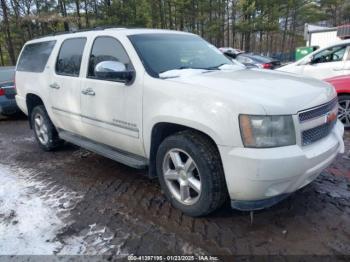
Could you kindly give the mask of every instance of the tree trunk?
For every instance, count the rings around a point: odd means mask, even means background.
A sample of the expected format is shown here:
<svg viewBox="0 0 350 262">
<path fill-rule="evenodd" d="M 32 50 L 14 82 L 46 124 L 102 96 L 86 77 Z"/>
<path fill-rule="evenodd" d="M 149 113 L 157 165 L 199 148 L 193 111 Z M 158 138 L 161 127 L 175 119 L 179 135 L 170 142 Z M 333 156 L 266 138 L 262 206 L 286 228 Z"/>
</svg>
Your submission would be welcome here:
<svg viewBox="0 0 350 262">
<path fill-rule="evenodd" d="M 78 19 L 78 28 L 80 29 L 82 28 L 81 21 L 80 6 L 80 2 L 79 0 L 75 0 L 76 10 L 77 15 Z"/>
<path fill-rule="evenodd" d="M 88 4 L 87 0 L 84 0 L 85 17 L 85 19 L 86 28 L 88 28 L 90 27 L 89 19 L 88 10 Z"/>
<path fill-rule="evenodd" d="M 232 19 L 232 24 L 231 28 L 232 26 L 231 32 L 232 30 L 232 46 L 235 47 L 236 30 L 236 11 L 235 0 L 233 0 L 232 3 L 232 16 L 231 21 Z"/>
<path fill-rule="evenodd" d="M 61 13 L 64 19 L 63 25 L 64 23 L 64 29 L 65 31 L 69 31 L 69 25 L 66 19 L 67 17 L 65 2 L 64 1 L 66 0 L 59 0 L 59 4 Z"/>
<path fill-rule="evenodd" d="M 1 65 L 4 66 L 5 66 L 3 54 L 2 47 L 0 44 L 0 57 Z"/>
<path fill-rule="evenodd" d="M 259 53 L 261 56 L 263 49 L 262 51 L 263 47 L 263 31 L 260 31 L 259 38 Z"/>
<path fill-rule="evenodd" d="M 169 23 L 169 29 L 173 29 L 172 9 L 171 2 L 172 1 L 168 0 L 168 7 Z"/>
<path fill-rule="evenodd" d="M 288 27 L 289 15 L 289 4 L 287 4 L 287 8 L 286 12 L 285 21 L 283 33 L 282 39 L 281 52 L 284 53 L 285 49 L 286 39 L 286 35 Z"/>
<path fill-rule="evenodd" d="M 10 31 L 10 28 L 8 16 L 8 9 L 5 0 L 0 0 L 1 1 L 1 5 L 3 12 L 3 19 L 4 29 L 5 39 L 7 43 L 7 46 L 9 55 L 11 62 L 12 65 L 15 65 L 16 61 L 16 59 L 13 44 Z"/>
</svg>

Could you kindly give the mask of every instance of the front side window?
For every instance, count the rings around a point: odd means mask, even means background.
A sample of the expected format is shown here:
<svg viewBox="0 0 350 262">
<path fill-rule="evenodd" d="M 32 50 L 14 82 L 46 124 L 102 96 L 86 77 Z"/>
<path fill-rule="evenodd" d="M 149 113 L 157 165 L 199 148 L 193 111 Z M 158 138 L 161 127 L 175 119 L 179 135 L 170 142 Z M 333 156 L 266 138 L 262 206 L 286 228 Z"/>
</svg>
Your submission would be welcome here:
<svg viewBox="0 0 350 262">
<path fill-rule="evenodd" d="M 314 55 L 312 62 L 313 64 L 320 63 L 324 63 L 333 62 L 342 61 L 346 50 L 346 46 L 335 46 L 322 51 Z"/>
<path fill-rule="evenodd" d="M 17 66 L 17 71 L 32 72 L 38 73 L 44 71 L 46 65 L 53 48 L 55 45 L 56 41 L 45 41 L 47 42 L 42 42 L 30 44 L 27 44 L 24 48 L 19 59 Z"/>
<path fill-rule="evenodd" d="M 88 73 L 88 78 L 98 78 L 95 74 L 95 68 L 98 63 L 107 61 L 120 62 L 124 64 L 127 70 L 132 70 L 133 68 L 129 58 L 125 50 L 119 41 L 114 38 L 107 36 L 97 37 L 94 41 L 89 60 Z"/>
<path fill-rule="evenodd" d="M 185 69 L 189 68 L 198 69 L 216 69 L 222 65 L 227 64 L 234 64 L 216 48 L 198 36 L 194 35 L 180 34 L 138 34 L 129 36 L 130 41 L 132 42 L 146 69 L 149 74 L 155 77 L 159 77 L 159 74 L 176 69 Z"/>
<path fill-rule="evenodd" d="M 61 47 L 56 63 L 56 74 L 63 75 L 77 77 L 79 76 L 82 57 L 86 41 L 86 38 L 75 38 L 73 39 L 68 39 L 64 41 Z"/>
</svg>

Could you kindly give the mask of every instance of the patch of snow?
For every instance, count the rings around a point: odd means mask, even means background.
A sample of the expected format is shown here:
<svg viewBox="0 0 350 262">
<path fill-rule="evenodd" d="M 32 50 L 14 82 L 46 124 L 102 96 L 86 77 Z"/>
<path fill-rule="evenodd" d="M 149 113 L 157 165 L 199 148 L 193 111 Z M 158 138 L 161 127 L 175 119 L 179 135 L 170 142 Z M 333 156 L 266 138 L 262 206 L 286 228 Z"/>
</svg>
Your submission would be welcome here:
<svg viewBox="0 0 350 262">
<path fill-rule="evenodd" d="M 0 192 L 0 255 L 7 255 L 50 254 L 59 247 L 59 244 L 53 240 L 61 226 L 61 222 L 52 208 L 49 207 L 40 197 L 35 194 L 31 194 L 30 189 L 33 185 L 33 183 L 14 175 L 10 170 L 0 166 L 0 179 L 1 183 Z"/>
<path fill-rule="evenodd" d="M 219 69 L 224 71 L 228 70 L 228 71 L 240 69 L 244 69 L 245 67 L 244 65 L 239 63 L 240 62 L 233 62 L 236 64 L 225 64 L 219 67 Z"/>
<path fill-rule="evenodd" d="M 172 78 L 183 77 L 189 77 L 200 74 L 213 71 L 214 70 L 206 69 L 205 69 L 185 68 L 183 69 L 177 69 L 169 70 L 159 74 L 159 77 L 162 79 Z M 225 64 L 219 67 L 218 69 L 222 71 L 228 71 L 239 70 L 244 68 L 246 67 L 242 64 L 237 63 L 239 62 L 234 62 L 234 64 Z"/>
<path fill-rule="evenodd" d="M 40 179 L 39 174 L 30 170 L 19 168 L 10 168 L 0 165 L 0 255 L 50 255 L 54 254 L 65 255 L 75 255 L 79 254 L 92 255 L 103 254 L 116 247 L 109 243 L 114 240 L 114 235 L 108 228 L 94 224 L 87 229 L 83 230 L 75 235 L 70 235 L 59 238 L 57 237 L 65 228 L 74 222 L 70 217 L 70 212 L 76 205 L 83 196 L 64 187 L 56 185 L 52 182 Z M 126 241 L 123 239 L 122 244 Z"/>
<path fill-rule="evenodd" d="M 204 72 L 206 72 L 209 70 L 201 69 L 195 69 L 190 68 L 186 69 L 179 69 L 169 70 L 159 74 L 159 77 L 162 79 L 170 78 L 185 77 L 189 77 L 191 76 L 200 74 Z"/>
</svg>

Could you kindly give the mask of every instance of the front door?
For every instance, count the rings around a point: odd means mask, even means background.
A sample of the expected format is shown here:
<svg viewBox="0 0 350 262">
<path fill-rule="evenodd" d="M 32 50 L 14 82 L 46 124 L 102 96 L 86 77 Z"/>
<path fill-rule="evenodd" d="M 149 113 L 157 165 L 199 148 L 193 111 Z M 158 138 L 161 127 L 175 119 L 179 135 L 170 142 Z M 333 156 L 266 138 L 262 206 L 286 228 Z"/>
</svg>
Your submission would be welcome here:
<svg viewBox="0 0 350 262">
<path fill-rule="evenodd" d="M 76 133 L 80 133 L 81 124 L 81 120 L 80 116 L 81 112 L 80 99 L 80 83 L 81 85 L 80 70 L 82 57 L 86 41 L 86 38 L 73 38 L 64 40 L 61 46 L 56 60 L 55 67 L 52 71 L 52 74 L 49 85 L 49 90 L 51 109 L 54 115 L 54 121 L 56 126 L 62 129 Z"/>
<path fill-rule="evenodd" d="M 344 69 L 344 58 L 346 53 L 347 47 L 346 45 L 337 45 L 339 46 L 334 46 L 327 49 L 319 52 L 314 55 L 311 63 L 304 66 L 304 75 L 314 77 L 320 79 L 324 79 L 336 76 L 343 75 Z"/>
<path fill-rule="evenodd" d="M 126 84 L 124 80 L 99 79 L 95 74 L 95 68 L 98 63 L 106 61 L 117 61 L 125 64 L 127 69 L 133 69 L 133 66 L 127 54 L 120 41 L 113 37 L 109 36 L 101 36 L 95 38 L 92 45 L 87 68 L 87 77 L 82 80 L 81 91 L 81 98 L 83 131 L 85 136 L 97 142 L 136 154 L 143 156 L 144 152 L 141 140 L 142 110 L 142 84 L 137 79 L 131 84 Z"/>
</svg>

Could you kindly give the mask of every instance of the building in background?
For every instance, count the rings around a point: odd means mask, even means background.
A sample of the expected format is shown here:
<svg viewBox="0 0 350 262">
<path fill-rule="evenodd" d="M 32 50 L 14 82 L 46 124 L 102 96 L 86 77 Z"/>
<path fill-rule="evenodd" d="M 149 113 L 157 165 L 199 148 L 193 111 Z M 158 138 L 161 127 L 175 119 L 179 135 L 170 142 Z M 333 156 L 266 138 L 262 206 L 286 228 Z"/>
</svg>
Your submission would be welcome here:
<svg viewBox="0 0 350 262">
<path fill-rule="evenodd" d="M 341 38 L 337 36 L 337 31 L 338 31 L 337 27 L 327 27 L 319 26 L 315 25 L 305 24 L 304 38 L 306 42 L 306 46 L 311 47 L 316 47 L 323 48 L 340 41 L 342 40 Z"/>
<path fill-rule="evenodd" d="M 305 24 L 304 38 L 306 42 L 306 46 L 311 47 L 316 47 L 323 48 L 345 39 L 349 39 L 350 37 L 350 24 L 340 26 L 336 27 L 327 27 L 315 25 Z"/>
</svg>

